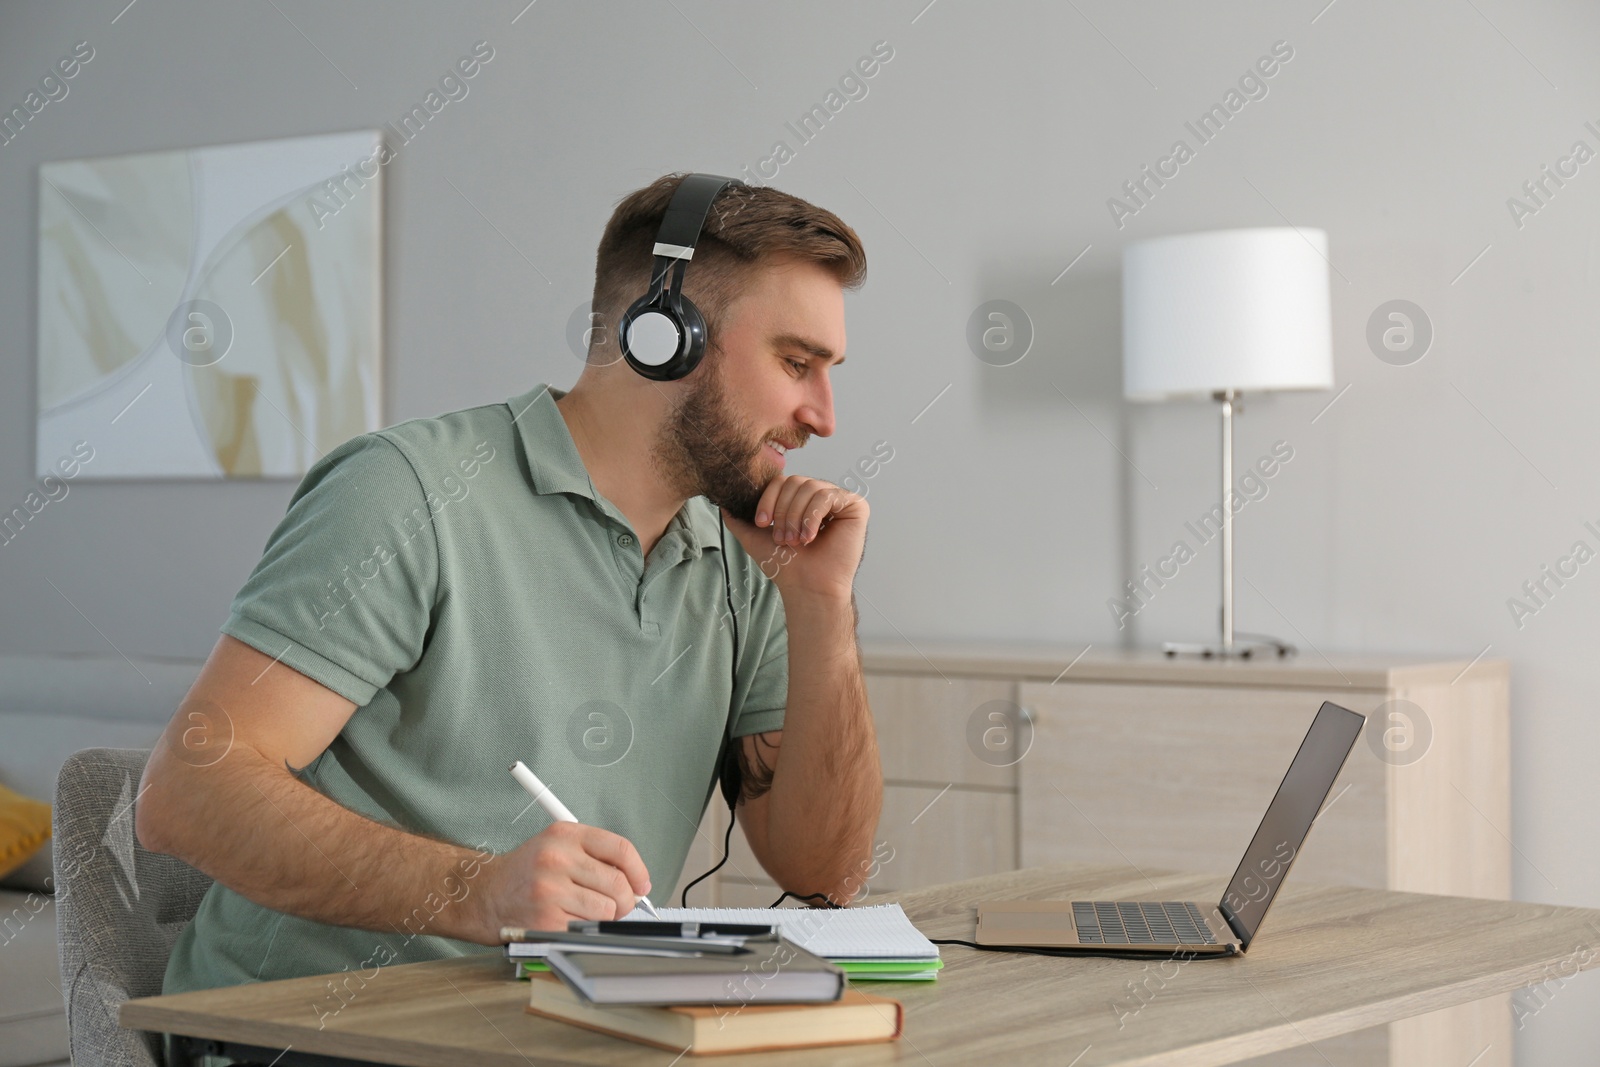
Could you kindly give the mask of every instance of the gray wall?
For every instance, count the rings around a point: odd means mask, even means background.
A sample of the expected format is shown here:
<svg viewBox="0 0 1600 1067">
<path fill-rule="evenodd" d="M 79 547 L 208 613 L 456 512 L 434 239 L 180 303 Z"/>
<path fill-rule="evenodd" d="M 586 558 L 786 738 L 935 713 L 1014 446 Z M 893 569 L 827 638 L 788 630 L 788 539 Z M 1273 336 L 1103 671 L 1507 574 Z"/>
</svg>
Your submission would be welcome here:
<svg viewBox="0 0 1600 1067">
<path fill-rule="evenodd" d="M 38 2 L 0 6 L 0 105 L 9 108 L 80 39 L 97 51 L 69 90 L 0 151 L 0 345 L 0 504 L 17 503 L 32 484 L 37 168 L 40 161 L 365 128 L 396 119 L 481 38 L 495 58 L 388 168 L 385 419 L 394 421 L 507 397 L 541 379 L 569 385 L 579 366 L 563 338 L 569 315 L 587 300 L 597 233 L 617 198 L 669 169 L 754 169 L 781 139 L 797 150 L 771 183 L 836 209 L 863 234 L 872 264 L 868 287 L 848 299 L 851 364 L 836 375 L 840 432 L 797 456 L 793 469 L 836 480 L 880 438 L 897 453 L 870 484 L 874 532 L 860 580 L 863 633 L 912 641 L 944 637 L 1045 638 L 1063 648 L 1208 636 L 1214 623 L 1217 555 L 1213 544 L 1121 632 L 1105 605 L 1132 569 L 1161 555 L 1215 494 L 1214 414 L 1206 405 L 1126 406 L 1119 397 L 1119 250 L 1130 238 L 1289 221 L 1330 231 L 1338 402 L 1321 393 L 1251 402 L 1237 432 L 1241 463 L 1287 440 L 1295 457 L 1240 516 L 1239 625 L 1284 635 L 1307 650 L 1504 656 L 1513 662 L 1516 890 L 1522 899 L 1600 906 L 1600 808 L 1593 791 L 1600 562 L 1588 565 L 1519 630 L 1506 600 L 1600 521 L 1600 445 L 1594 416 L 1597 160 L 1518 227 L 1505 201 L 1600 123 L 1599 14 L 1589 5 L 1341 1 L 1123 4 L 898 0 L 880 4 L 609 3 L 506 0 L 442 10 L 425 3 L 202 3 Z M 293 487 L 273 484 L 79 484 L 0 553 L 0 650 L 203 655 Z M 1295 55 L 1211 143 L 1119 230 L 1105 203 L 1280 39 Z M 1600 979 L 1564 989 L 1518 1036 L 1524 1064 L 1579 1063 L 1600 1043 Z M 985 366 L 964 341 L 968 314 L 994 297 L 1024 306 L 1037 330 L 1031 353 L 1012 368 Z M 1422 305 L 1437 333 L 1427 357 L 1409 367 L 1380 363 L 1364 340 L 1368 315 L 1395 297 Z M 787 128 L 881 39 L 895 54 L 813 142 L 800 146 Z"/>
</svg>

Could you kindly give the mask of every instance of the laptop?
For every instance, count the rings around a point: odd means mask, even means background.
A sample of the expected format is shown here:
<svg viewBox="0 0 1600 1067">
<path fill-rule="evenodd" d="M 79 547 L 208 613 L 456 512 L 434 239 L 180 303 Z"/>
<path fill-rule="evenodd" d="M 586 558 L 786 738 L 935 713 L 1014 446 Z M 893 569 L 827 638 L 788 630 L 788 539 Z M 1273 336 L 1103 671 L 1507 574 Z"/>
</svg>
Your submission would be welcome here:
<svg viewBox="0 0 1600 1067">
<path fill-rule="evenodd" d="M 1365 716 L 1325 701 L 1318 712 L 1218 905 L 1212 906 L 1194 902 L 1013 900 L 979 902 L 975 940 L 979 945 L 1101 954 L 1150 956 L 1239 954 L 1248 949 L 1365 723 Z"/>
</svg>

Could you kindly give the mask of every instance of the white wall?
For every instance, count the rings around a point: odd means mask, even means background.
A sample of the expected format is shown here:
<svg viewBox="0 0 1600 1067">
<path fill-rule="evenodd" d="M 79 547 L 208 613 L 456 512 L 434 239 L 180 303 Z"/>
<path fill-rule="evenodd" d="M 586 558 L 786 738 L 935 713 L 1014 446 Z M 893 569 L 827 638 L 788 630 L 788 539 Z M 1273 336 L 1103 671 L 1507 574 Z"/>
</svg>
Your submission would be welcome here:
<svg viewBox="0 0 1600 1067">
<path fill-rule="evenodd" d="M 1519 230 L 1505 201 L 1580 138 L 1600 150 L 1600 70 L 1593 60 L 1600 15 L 1591 5 L 1435 0 L 1180 4 L 925 1 L 799 4 L 498 2 L 440 8 L 424 3 L 254 4 L 33 2 L 0 6 L 0 107 L 9 108 L 80 39 L 96 57 L 0 156 L 0 345 L 0 505 L 19 501 L 31 485 L 37 194 L 40 161 L 371 127 L 397 118 L 481 38 L 496 57 L 388 168 L 386 417 L 392 421 L 506 397 L 541 379 L 568 385 L 579 367 L 563 337 L 569 315 L 588 298 L 597 234 L 616 199 L 666 170 L 752 168 L 877 40 L 895 56 L 771 182 L 838 211 L 863 234 L 872 267 L 867 288 L 849 299 L 851 364 L 837 375 L 840 433 L 797 456 L 794 469 L 836 479 L 880 438 L 897 453 L 870 486 L 874 528 L 861 579 L 863 632 L 884 637 L 1048 638 L 1064 648 L 1209 636 L 1215 616 L 1215 547 L 1186 568 L 1123 633 L 1104 604 L 1132 569 L 1159 556 L 1214 493 L 1214 413 L 1202 405 L 1131 408 L 1119 399 L 1119 251 L 1128 240 L 1174 232 L 1292 222 L 1330 231 L 1338 403 L 1325 393 L 1251 402 L 1237 430 L 1241 463 L 1289 440 L 1296 457 L 1240 517 L 1239 625 L 1284 635 L 1307 650 L 1505 656 L 1513 662 L 1516 888 L 1519 898 L 1600 907 L 1600 809 L 1592 789 L 1600 564 L 1588 566 L 1519 631 L 1505 600 L 1600 521 L 1594 340 L 1600 162 L 1591 162 Z M 96 650 L 203 655 L 293 487 L 285 483 L 80 485 L 0 553 L 0 652 Z M 1104 203 L 1280 39 L 1295 53 L 1254 100 L 1121 230 Z M 1600 1041 L 1600 979 L 1564 989 L 1518 1036 L 1523 1064 L 1585 1061 Z M 964 341 L 968 314 L 994 297 L 1024 306 L 1038 331 L 1031 353 L 1008 369 L 979 363 Z M 1411 367 L 1380 363 L 1363 338 L 1369 314 L 1394 297 L 1421 304 L 1437 331 L 1431 352 Z"/>
</svg>

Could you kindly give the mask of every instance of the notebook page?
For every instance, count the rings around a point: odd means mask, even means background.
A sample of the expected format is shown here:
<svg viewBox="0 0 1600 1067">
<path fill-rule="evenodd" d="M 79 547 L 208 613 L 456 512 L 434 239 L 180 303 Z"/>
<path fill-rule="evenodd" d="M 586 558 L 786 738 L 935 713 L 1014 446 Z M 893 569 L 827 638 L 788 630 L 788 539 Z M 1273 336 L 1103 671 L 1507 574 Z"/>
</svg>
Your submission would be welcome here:
<svg viewBox="0 0 1600 1067">
<path fill-rule="evenodd" d="M 813 953 L 826 958 L 859 959 L 937 959 L 940 950 L 913 926 L 898 903 L 836 909 L 792 908 L 658 908 L 661 920 L 758 924 L 777 926 L 784 937 Z M 637 908 L 625 916 L 625 920 L 650 920 L 650 916 Z"/>
</svg>

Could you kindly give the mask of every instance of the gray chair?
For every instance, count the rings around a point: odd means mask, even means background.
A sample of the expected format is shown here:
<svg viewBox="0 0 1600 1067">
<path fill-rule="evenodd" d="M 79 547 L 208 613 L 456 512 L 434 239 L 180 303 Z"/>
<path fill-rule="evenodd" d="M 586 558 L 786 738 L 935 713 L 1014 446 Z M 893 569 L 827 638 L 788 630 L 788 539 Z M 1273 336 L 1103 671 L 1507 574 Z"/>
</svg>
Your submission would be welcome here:
<svg viewBox="0 0 1600 1067">
<path fill-rule="evenodd" d="M 77 1067 L 161 1067 L 165 1062 L 160 1035 L 121 1029 L 116 1021 L 120 1005 L 128 999 L 159 994 L 173 944 L 195 913 L 213 880 L 176 858 L 147 851 L 137 841 L 132 810 L 149 750 L 93 748 L 80 751 L 66 759 L 57 781 L 53 817 L 55 852 L 54 867 L 61 966 L 72 1062 Z"/>
</svg>

